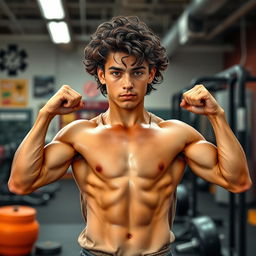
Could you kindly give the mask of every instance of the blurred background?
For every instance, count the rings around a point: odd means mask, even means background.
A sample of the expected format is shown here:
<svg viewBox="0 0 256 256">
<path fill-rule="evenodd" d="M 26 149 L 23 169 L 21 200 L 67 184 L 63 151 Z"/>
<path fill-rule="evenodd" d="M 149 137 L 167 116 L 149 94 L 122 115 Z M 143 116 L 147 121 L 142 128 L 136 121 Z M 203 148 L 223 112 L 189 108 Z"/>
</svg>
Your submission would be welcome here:
<svg viewBox="0 0 256 256">
<path fill-rule="evenodd" d="M 63 8 L 62 12 L 56 13 L 61 8 L 52 1 L 52 5 L 46 4 L 49 13 L 45 16 L 39 1 L 19 0 L 0 0 L 0 65 L 1 91 L 1 107 L 8 108 L 18 107 L 20 109 L 28 108 L 32 110 L 32 118 L 34 119 L 38 111 L 48 98 L 63 84 L 69 84 L 84 96 L 85 101 L 105 101 L 105 98 L 93 91 L 95 80 L 84 71 L 83 60 L 83 49 L 98 25 L 116 15 L 135 15 L 147 23 L 160 38 L 167 49 L 170 60 L 169 68 L 165 74 L 165 81 L 159 87 L 158 92 L 146 98 L 146 107 L 152 109 L 161 109 L 170 112 L 171 106 L 170 98 L 175 93 L 188 85 L 191 79 L 199 76 L 212 75 L 236 64 L 241 64 L 253 74 L 255 74 L 255 24 L 256 20 L 255 9 L 255 1 L 235 0 L 218 0 L 214 1 L 204 0 L 197 1 L 179 0 L 68 0 L 60 2 Z M 57 123 L 49 132 L 50 139 L 59 128 Z M 6 82 L 13 91 L 6 89 Z M 61 34 L 65 38 L 60 38 Z M 63 39 L 65 43 L 61 43 Z"/>
<path fill-rule="evenodd" d="M 241 200 L 236 198 L 233 210 L 238 212 L 248 228 L 242 232 L 245 238 L 246 250 L 242 255 L 255 256 L 256 244 L 252 244 L 256 234 L 255 192 L 256 140 L 255 128 L 256 94 L 256 1 L 250 0 L 79 0 L 46 1 L 25 0 L 0 0 L 0 188 L 0 205 L 8 205 L 16 203 L 31 205 L 38 209 L 38 217 L 42 224 L 40 239 L 52 238 L 60 241 L 64 247 L 63 255 L 75 255 L 79 250 L 76 244 L 76 238 L 84 225 L 79 210 L 79 192 L 75 186 L 70 170 L 56 186 L 48 189 L 56 190 L 56 197 L 37 197 L 42 201 L 35 201 L 34 197 L 28 198 L 18 198 L 10 194 L 6 185 L 14 152 L 33 124 L 39 110 L 56 91 L 65 83 L 82 94 L 86 109 L 64 116 L 58 116 L 52 121 L 47 134 L 46 142 L 49 142 L 60 129 L 71 121 L 82 118 L 89 119 L 108 109 L 107 99 L 100 94 L 93 77 L 85 72 L 83 64 L 83 50 L 98 25 L 118 15 L 137 16 L 149 26 L 160 38 L 168 53 L 170 64 L 164 75 L 164 82 L 157 86 L 157 91 L 146 97 L 145 105 L 147 109 L 165 119 L 177 118 L 194 125 L 206 138 L 214 143 L 214 139 L 209 124 L 202 118 L 195 121 L 193 117 L 177 112 L 177 103 L 174 98 L 185 88 L 191 87 L 195 80 L 205 82 L 204 77 L 212 78 L 222 76 L 221 85 L 217 82 L 209 84 L 209 78 L 205 85 L 218 86 L 212 92 L 224 108 L 230 123 L 235 118 L 234 130 L 239 137 L 241 132 L 245 135 L 242 144 L 246 152 L 254 185 L 242 200 L 245 204 L 240 204 Z M 230 249 L 229 239 L 228 210 L 230 203 L 229 193 L 198 180 L 196 189 L 198 193 L 197 208 L 192 215 L 199 215 L 198 212 L 222 219 L 225 224 L 220 230 L 225 234 L 224 246 Z M 242 83 L 244 90 L 243 98 L 245 102 L 244 106 L 239 105 L 240 90 L 234 89 L 236 93 L 232 109 L 229 104 L 229 83 L 240 81 L 241 71 L 246 77 Z M 68 224 L 71 231 L 66 242 L 61 230 L 66 229 Z M 234 218 L 237 225 L 242 220 Z M 233 253 L 238 251 L 233 244 Z M 187 185 L 194 192 L 195 187 Z M 63 204 L 67 199 L 71 204 Z M 244 213 L 239 212 L 242 206 Z"/>
</svg>

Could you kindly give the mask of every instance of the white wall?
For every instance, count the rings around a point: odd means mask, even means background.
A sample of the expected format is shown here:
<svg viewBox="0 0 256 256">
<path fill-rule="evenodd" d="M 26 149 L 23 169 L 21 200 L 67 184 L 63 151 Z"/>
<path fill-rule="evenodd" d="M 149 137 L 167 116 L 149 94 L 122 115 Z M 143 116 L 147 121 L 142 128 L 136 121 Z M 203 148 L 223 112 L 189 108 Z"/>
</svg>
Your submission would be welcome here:
<svg viewBox="0 0 256 256">
<path fill-rule="evenodd" d="M 27 62 L 28 66 L 25 72 L 19 72 L 17 76 L 12 78 L 24 78 L 29 80 L 29 101 L 28 106 L 34 110 L 34 116 L 36 116 L 39 106 L 48 100 L 45 98 L 36 99 L 32 96 L 33 82 L 33 77 L 36 75 L 54 75 L 56 83 L 56 90 L 63 84 L 68 84 L 84 96 L 83 91 L 83 87 L 84 83 L 94 79 L 84 71 L 84 67 L 82 62 L 83 58 L 83 47 L 79 47 L 77 50 L 71 51 L 64 50 L 51 43 L 41 42 L 4 42 L 0 40 L 0 49 L 7 49 L 8 44 L 13 43 L 17 44 L 20 49 L 24 49 L 28 54 Z M 164 74 L 165 79 L 163 83 L 157 86 L 159 90 L 146 97 L 145 104 L 146 108 L 170 108 L 170 96 L 182 88 L 187 87 L 192 78 L 204 75 L 209 75 L 214 74 L 222 70 L 222 53 L 211 53 L 207 52 L 203 53 L 189 52 L 179 52 L 175 57 L 170 60 L 170 64 L 168 69 Z M 6 78 L 10 78 L 5 71 L 0 71 L 0 79 Z M 104 100 L 104 96 L 98 96 L 95 100 Z M 51 133 L 55 133 L 54 127 Z"/>
<path fill-rule="evenodd" d="M 223 66 L 222 59 L 222 53 L 200 52 L 179 52 L 174 57 L 170 59 L 170 63 L 168 69 L 164 74 L 164 82 L 158 86 L 158 91 L 153 92 L 152 95 L 147 96 L 145 104 L 146 107 L 155 108 L 171 108 L 170 100 L 172 95 L 177 92 L 186 87 L 188 87 L 192 79 L 202 76 L 208 75 L 212 75 L 221 71 Z"/>
<path fill-rule="evenodd" d="M 17 76 L 8 77 L 7 73 L 4 71 L 0 72 L 0 78 L 24 78 L 29 80 L 29 102 L 28 107 L 31 107 L 36 110 L 36 106 L 41 103 L 46 101 L 48 99 L 44 98 L 39 99 L 33 97 L 33 77 L 36 75 L 51 75 L 55 76 L 56 86 L 56 90 L 63 84 L 67 84 L 71 85 L 74 89 L 81 93 L 82 93 L 82 88 L 84 83 L 89 80 L 92 80 L 92 77 L 87 74 L 84 70 L 82 60 L 83 56 L 83 52 L 73 51 L 72 52 L 65 50 L 61 49 L 55 45 L 51 43 L 37 43 L 11 42 L 7 43 L 0 42 L 0 49 L 7 49 L 8 44 L 13 43 L 18 45 L 19 49 L 23 49 L 27 51 L 28 56 L 27 60 L 28 66 L 25 72 L 18 72 Z"/>
</svg>

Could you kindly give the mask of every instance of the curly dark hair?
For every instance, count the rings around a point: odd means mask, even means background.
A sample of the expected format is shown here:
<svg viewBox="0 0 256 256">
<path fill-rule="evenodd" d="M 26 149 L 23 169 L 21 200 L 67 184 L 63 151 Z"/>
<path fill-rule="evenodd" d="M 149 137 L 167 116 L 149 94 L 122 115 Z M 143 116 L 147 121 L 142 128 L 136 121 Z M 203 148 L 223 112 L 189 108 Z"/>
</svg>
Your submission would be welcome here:
<svg viewBox="0 0 256 256">
<path fill-rule="evenodd" d="M 157 90 L 152 85 L 160 83 L 163 81 L 163 76 L 161 72 L 167 68 L 168 64 L 168 59 L 165 48 L 161 45 L 159 37 L 143 22 L 139 20 L 139 18 L 135 16 L 130 16 L 126 17 L 122 16 L 112 18 L 111 22 L 105 22 L 99 25 L 95 33 L 91 36 L 91 40 L 84 50 L 84 64 L 87 72 L 95 77 L 101 92 L 105 97 L 107 93 L 106 85 L 100 83 L 97 73 L 97 69 L 99 66 L 103 71 L 109 52 L 116 52 L 120 51 L 136 57 L 136 64 L 141 65 L 145 59 L 149 64 L 149 69 L 156 67 L 156 73 L 152 83 L 148 85 L 146 94 L 150 94 L 151 90 Z"/>
</svg>

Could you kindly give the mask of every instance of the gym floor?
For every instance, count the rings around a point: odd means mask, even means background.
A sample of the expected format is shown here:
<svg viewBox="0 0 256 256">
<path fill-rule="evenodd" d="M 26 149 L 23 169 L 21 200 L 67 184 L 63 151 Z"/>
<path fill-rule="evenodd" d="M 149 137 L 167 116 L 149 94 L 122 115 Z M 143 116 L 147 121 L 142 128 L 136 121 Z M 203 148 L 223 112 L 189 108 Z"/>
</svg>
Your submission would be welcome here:
<svg viewBox="0 0 256 256">
<path fill-rule="evenodd" d="M 84 226 L 83 220 L 80 209 L 79 192 L 73 179 L 64 179 L 59 181 L 61 185 L 60 190 L 56 192 L 55 196 L 49 201 L 47 205 L 36 207 L 37 211 L 37 219 L 40 224 L 40 230 L 38 242 L 41 241 L 51 241 L 60 243 L 62 247 L 62 251 L 60 256 L 79 256 L 80 248 L 77 242 L 77 238 L 81 231 L 83 230 Z M 223 219 L 223 225 L 219 227 L 219 231 L 222 236 L 223 254 L 225 256 L 227 251 L 228 240 L 228 208 L 222 205 L 218 205 L 214 200 L 213 196 L 206 192 L 199 192 L 198 197 L 198 209 L 201 215 L 207 215 L 212 217 L 215 219 Z M 249 224 L 247 224 L 247 256 L 255 256 L 256 246 L 255 242 L 256 232 L 256 227 Z M 185 225 L 174 224 L 174 233 L 180 232 Z M 176 254 L 182 256 L 198 256 L 197 254 L 193 254 Z M 35 256 L 34 251 L 31 256 Z"/>
</svg>

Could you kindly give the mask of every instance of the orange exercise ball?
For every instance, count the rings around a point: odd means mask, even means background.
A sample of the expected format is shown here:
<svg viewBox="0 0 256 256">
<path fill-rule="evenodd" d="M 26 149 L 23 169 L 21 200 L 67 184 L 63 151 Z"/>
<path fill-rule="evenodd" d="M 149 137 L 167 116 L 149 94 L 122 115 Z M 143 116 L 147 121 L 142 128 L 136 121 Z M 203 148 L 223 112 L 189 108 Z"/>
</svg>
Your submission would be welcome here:
<svg viewBox="0 0 256 256">
<path fill-rule="evenodd" d="M 20 256 L 29 254 L 32 251 L 34 243 L 35 243 L 38 237 L 39 229 L 39 224 L 36 218 L 36 211 L 34 208 L 26 206 L 4 206 L 0 208 L 0 255 L 7 256 Z"/>
</svg>

